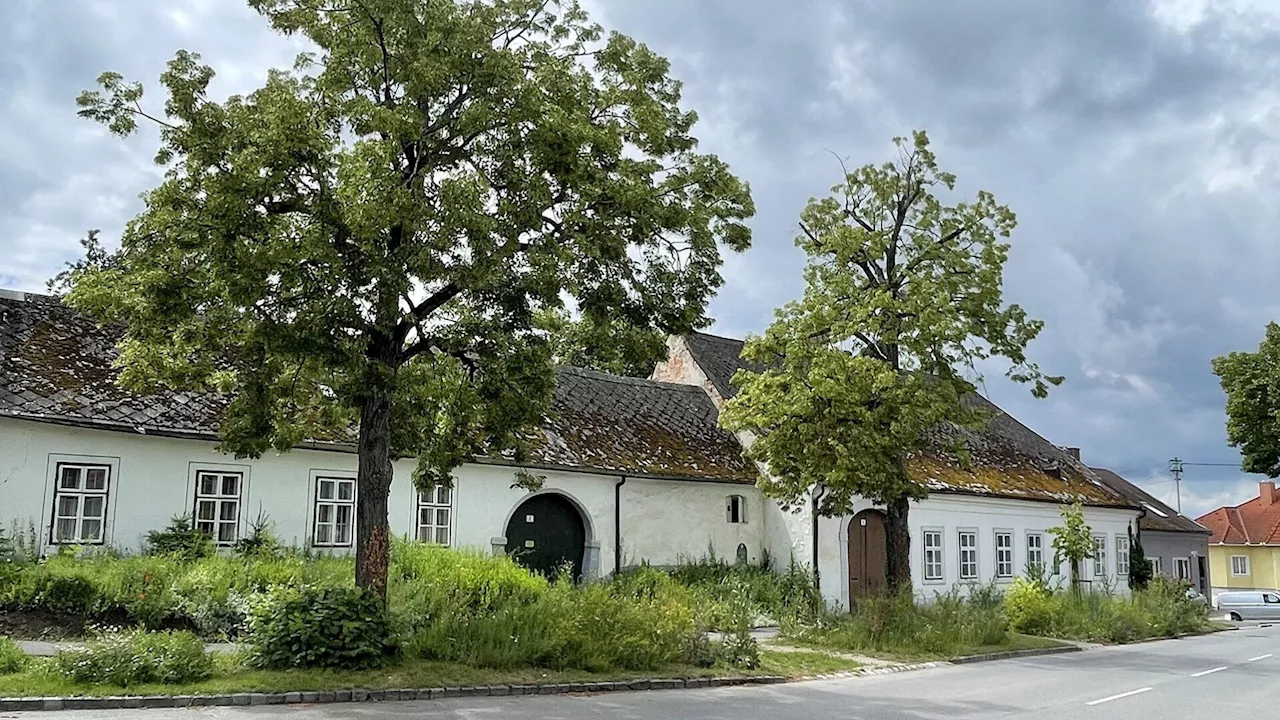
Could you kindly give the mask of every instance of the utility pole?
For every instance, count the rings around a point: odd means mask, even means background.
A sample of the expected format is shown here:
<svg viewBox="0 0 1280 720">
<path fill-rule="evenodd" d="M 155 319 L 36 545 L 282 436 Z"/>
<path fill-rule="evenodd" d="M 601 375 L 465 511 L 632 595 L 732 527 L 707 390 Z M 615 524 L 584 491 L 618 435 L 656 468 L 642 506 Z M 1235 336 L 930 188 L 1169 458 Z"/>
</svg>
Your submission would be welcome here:
<svg viewBox="0 0 1280 720">
<path fill-rule="evenodd" d="M 1175 457 L 1170 462 L 1170 469 L 1175 483 L 1176 503 L 1177 512 L 1181 515 L 1180 494 L 1180 482 L 1182 477 L 1183 467 L 1183 463 L 1179 458 Z"/>
</svg>

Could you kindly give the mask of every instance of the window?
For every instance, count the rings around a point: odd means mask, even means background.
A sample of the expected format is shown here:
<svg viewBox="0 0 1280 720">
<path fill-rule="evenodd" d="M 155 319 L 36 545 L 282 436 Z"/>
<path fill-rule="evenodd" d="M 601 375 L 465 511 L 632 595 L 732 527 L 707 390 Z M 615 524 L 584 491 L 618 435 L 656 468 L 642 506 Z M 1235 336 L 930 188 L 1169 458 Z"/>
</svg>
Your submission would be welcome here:
<svg viewBox="0 0 1280 720">
<path fill-rule="evenodd" d="M 1280 604 L 1280 596 L 1270 593 L 1264 593 L 1264 603 L 1269 604 Z"/>
<path fill-rule="evenodd" d="M 741 524 L 746 524 L 746 510 L 745 497 L 738 495 L 732 495 L 727 498 L 727 519 L 728 523 Z"/>
<path fill-rule="evenodd" d="M 1148 559 L 1151 565 L 1153 575 L 1159 575 L 1161 572 L 1161 559 L 1158 557 L 1149 557 Z"/>
<path fill-rule="evenodd" d="M 960 579 L 965 580 L 973 580 L 978 578 L 978 562 L 977 533 L 973 531 L 959 531 Z"/>
<path fill-rule="evenodd" d="M 241 473 L 233 473 L 213 471 L 197 471 L 196 478 L 195 512 L 195 528 L 211 536 L 220 546 L 234 544 L 238 538 L 242 477 Z"/>
<path fill-rule="evenodd" d="M 1231 569 L 1232 575 L 1239 576 L 1246 576 L 1250 575 L 1250 567 L 1249 556 L 1231 556 Z"/>
<path fill-rule="evenodd" d="M 1107 564 L 1106 536 L 1094 536 L 1094 542 L 1093 565 L 1094 575 L 1098 577 L 1102 577 L 1106 576 Z"/>
<path fill-rule="evenodd" d="M 102 544 L 104 539 L 110 467 L 104 465 L 58 464 L 56 474 L 57 480 L 54 497 L 54 510 L 51 543 Z"/>
<path fill-rule="evenodd" d="M 355 501 L 355 480 L 347 478 L 331 478 L 317 477 L 315 512 L 315 522 L 313 544 L 317 546 L 334 547 L 351 545 L 353 536 Z"/>
<path fill-rule="evenodd" d="M 1185 580 L 1189 581 L 1191 578 L 1191 564 L 1189 558 L 1179 557 L 1174 559 L 1175 573 L 1176 577 L 1180 580 Z"/>
<path fill-rule="evenodd" d="M 736 549 L 736 563 L 739 565 L 746 565 L 749 561 L 749 552 L 747 546 L 741 542 Z"/>
<path fill-rule="evenodd" d="M 1117 575 L 1126 577 L 1129 573 L 1130 563 L 1130 553 L 1129 538 L 1127 536 L 1116 536 L 1116 567 Z"/>
<path fill-rule="evenodd" d="M 447 546 L 451 543 L 452 487 L 436 486 L 430 490 L 418 492 L 418 503 L 416 536 L 418 541 Z"/>
<path fill-rule="evenodd" d="M 924 530 L 923 535 L 924 567 L 924 580 L 929 581 L 940 581 L 944 579 L 943 553 L 943 535 L 941 530 Z"/>
<path fill-rule="evenodd" d="M 1028 571 L 1036 574 L 1043 572 L 1044 562 L 1043 535 L 1039 533 L 1029 533 L 1027 536 L 1027 567 Z"/>
<path fill-rule="evenodd" d="M 999 531 L 995 533 L 996 556 L 996 578 L 1009 578 L 1013 577 L 1014 567 L 1012 533 L 1004 531 Z"/>
</svg>

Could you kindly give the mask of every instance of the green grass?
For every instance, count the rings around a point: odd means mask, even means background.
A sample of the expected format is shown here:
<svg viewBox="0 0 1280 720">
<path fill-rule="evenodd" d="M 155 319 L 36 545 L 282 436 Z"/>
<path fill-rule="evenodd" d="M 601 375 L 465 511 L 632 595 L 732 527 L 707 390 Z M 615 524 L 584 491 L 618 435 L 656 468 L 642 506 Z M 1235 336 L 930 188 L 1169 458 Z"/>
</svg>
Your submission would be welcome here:
<svg viewBox="0 0 1280 720">
<path fill-rule="evenodd" d="M 217 656 L 214 675 L 203 681 L 180 685 L 141 684 L 124 688 L 112 685 L 86 685 L 73 683 L 52 673 L 50 658 L 33 658 L 27 669 L 19 673 L 0 676 L 0 697 L 144 695 L 219 695 L 242 692 L 328 691 L 350 689 L 388 689 L 515 684 L 587 682 L 652 678 L 771 675 L 796 677 L 857 669 L 857 663 L 820 653 L 766 651 L 761 652 L 762 666 L 753 672 L 720 668 L 704 668 L 675 664 L 644 672 L 622 670 L 599 672 L 531 668 L 514 670 L 491 670 L 450 663 L 407 658 L 397 665 L 378 670 L 356 671 L 314 670 L 270 671 L 244 668 L 234 656 Z"/>
</svg>

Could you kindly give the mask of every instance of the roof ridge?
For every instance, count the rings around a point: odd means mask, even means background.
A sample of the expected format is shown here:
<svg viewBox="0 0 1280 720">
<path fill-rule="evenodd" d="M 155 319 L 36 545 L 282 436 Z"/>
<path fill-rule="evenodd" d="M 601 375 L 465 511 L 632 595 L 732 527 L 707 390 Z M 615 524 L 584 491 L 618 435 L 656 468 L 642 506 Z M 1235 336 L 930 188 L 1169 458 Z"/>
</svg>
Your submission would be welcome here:
<svg viewBox="0 0 1280 720">
<path fill-rule="evenodd" d="M 655 387 L 683 392 L 695 391 L 701 395 L 706 395 L 700 388 L 683 383 L 617 375 L 593 369 L 570 365 L 562 365 L 557 367 L 557 371 L 569 371 L 570 373 L 606 382 L 610 382 L 621 385 L 629 385 L 647 387 Z"/>
<path fill-rule="evenodd" d="M 745 344 L 746 340 L 743 338 L 737 338 L 700 331 L 692 331 L 685 334 L 689 336 L 695 335 L 714 340 L 734 343 Z"/>
</svg>

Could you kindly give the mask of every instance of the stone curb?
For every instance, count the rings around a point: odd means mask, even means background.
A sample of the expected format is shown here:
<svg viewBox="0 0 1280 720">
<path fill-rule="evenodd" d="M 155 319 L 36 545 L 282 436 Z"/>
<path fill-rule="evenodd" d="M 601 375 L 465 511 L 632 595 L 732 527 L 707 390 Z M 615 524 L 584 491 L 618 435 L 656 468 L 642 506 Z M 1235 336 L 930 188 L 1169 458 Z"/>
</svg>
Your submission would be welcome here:
<svg viewBox="0 0 1280 720">
<path fill-rule="evenodd" d="M 1031 649 L 982 654 L 955 658 L 950 661 L 951 664 L 967 664 L 1000 660 L 1013 659 L 1069 653 L 1082 652 L 1082 647 L 1068 645 L 1066 646 Z"/>
<path fill-rule="evenodd" d="M 238 693 L 226 695 L 137 696 L 0 698 L 0 712 L 55 710 L 90 710 L 230 706 L 254 706 L 278 704 L 315 704 L 412 700 L 430 700 L 457 697 L 599 693 L 623 691 L 682 689 L 789 683 L 790 679 L 782 676 L 669 678 L 608 682 L 590 682 L 460 687 L 442 687 L 411 689 L 321 691 L 270 693 Z"/>
</svg>

